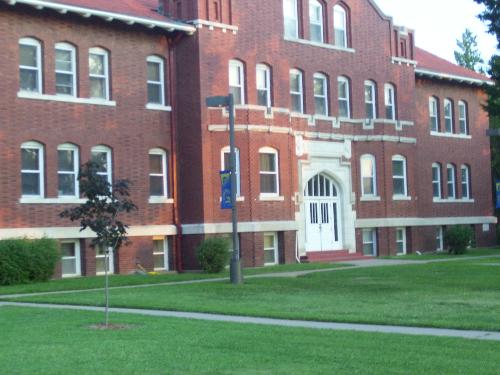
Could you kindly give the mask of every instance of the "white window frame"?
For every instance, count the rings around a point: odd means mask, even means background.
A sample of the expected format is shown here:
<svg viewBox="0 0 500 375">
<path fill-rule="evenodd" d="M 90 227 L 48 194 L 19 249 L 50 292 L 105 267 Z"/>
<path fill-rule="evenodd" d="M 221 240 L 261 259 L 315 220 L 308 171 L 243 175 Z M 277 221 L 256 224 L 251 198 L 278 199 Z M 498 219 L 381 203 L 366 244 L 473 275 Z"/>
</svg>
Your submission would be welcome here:
<svg viewBox="0 0 500 375">
<path fill-rule="evenodd" d="M 276 149 L 269 147 L 264 147 L 259 149 L 259 177 L 263 175 L 275 175 L 276 183 L 276 192 L 260 192 L 260 197 L 272 197 L 279 196 L 280 189 L 279 178 L 279 165 L 278 152 Z M 260 167 L 260 154 L 273 154 L 275 162 L 275 172 L 262 171 Z M 259 191 L 260 189 L 260 180 L 259 182 Z"/>
<path fill-rule="evenodd" d="M 364 246 L 367 245 L 371 245 L 372 249 L 372 254 L 369 255 L 373 256 L 377 256 L 377 237 L 376 230 L 373 228 L 365 228 L 367 229 L 362 229 L 362 249 L 364 255 Z M 365 233 L 369 233 L 370 235 L 370 241 L 365 241 Z"/>
<path fill-rule="evenodd" d="M 104 80 L 105 88 L 105 98 L 99 97 L 93 97 L 89 96 L 93 99 L 108 101 L 110 100 L 110 88 L 109 65 L 109 52 L 101 48 L 97 47 L 93 47 L 89 49 L 89 61 L 90 59 L 90 55 L 98 55 L 103 56 L 104 66 L 104 74 L 91 74 L 89 68 L 89 87 L 91 86 L 90 82 L 90 78 L 96 78 Z M 90 62 L 89 65 L 90 67 Z"/>
<path fill-rule="evenodd" d="M 58 171 L 58 175 L 73 175 L 75 190 L 73 195 L 64 195 L 60 194 L 59 189 L 59 178 L 58 181 L 58 194 L 59 198 L 79 198 L 80 194 L 79 189 L 78 177 L 79 169 L 79 150 L 77 146 L 72 144 L 66 143 L 67 144 L 62 144 L 57 147 L 57 151 L 71 151 L 74 153 L 73 162 L 73 171 Z"/>
<path fill-rule="evenodd" d="M 338 84 L 338 102 L 339 114 L 339 118 L 351 118 L 350 97 L 350 82 L 348 78 L 344 76 L 339 76 L 337 80 Z M 347 112 L 347 116 L 341 116 L 340 109 L 340 104 L 341 102 L 346 103 Z M 346 97 L 341 97 L 340 94 L 341 91 L 340 88 L 341 85 L 345 85 Z"/>
<path fill-rule="evenodd" d="M 436 249 L 436 251 L 443 251 L 444 249 L 444 228 L 441 226 L 440 226 L 436 228 L 436 245 L 439 240 L 439 243 Z"/>
<path fill-rule="evenodd" d="M 56 95 L 75 97 L 77 97 L 77 82 L 76 59 L 76 48 L 72 45 L 68 43 L 55 43 L 55 56 L 56 62 L 55 60 L 56 67 L 55 72 L 56 76 L 55 80 L 56 88 Z M 72 94 L 57 93 L 57 75 L 59 74 L 70 75 L 72 79 L 71 78 L 72 86 Z M 58 50 L 70 52 L 71 60 L 71 71 L 57 70 L 57 52 Z"/>
<path fill-rule="evenodd" d="M 241 189 L 240 168 L 240 150 L 237 148 L 235 148 L 236 156 L 236 172 L 235 170 L 237 186 L 236 194 L 237 198 L 241 196 Z M 225 165 L 225 155 L 228 153 L 230 157 L 230 146 L 227 146 L 221 149 L 221 170 L 230 170 L 230 165 Z"/>
<path fill-rule="evenodd" d="M 328 97 L 328 79 L 326 75 L 321 73 L 315 73 L 313 77 L 314 81 L 315 81 L 313 85 L 314 90 L 315 108 L 315 114 L 323 116 L 329 116 L 329 110 L 328 106 L 329 102 Z M 316 80 L 318 80 L 322 82 L 322 93 L 318 95 L 315 91 L 315 86 Z M 318 112 L 318 107 L 317 109 L 316 103 L 317 99 L 323 101 L 323 103 L 325 111 L 322 113 Z"/>
<path fill-rule="evenodd" d="M 389 83 L 384 84 L 384 94 L 385 110 L 386 118 L 390 120 L 396 120 L 396 112 L 395 91 L 395 86 Z M 389 111 L 390 111 L 389 116 L 387 116 L 388 112 Z"/>
<path fill-rule="evenodd" d="M 75 244 L 74 245 L 75 253 L 75 257 L 69 257 L 61 256 L 61 277 L 64 278 L 78 277 L 82 275 L 81 268 L 81 257 L 80 244 L 79 240 L 64 240 L 60 242 L 61 245 L 67 243 Z M 75 261 L 75 269 L 76 273 L 70 274 L 64 274 L 63 272 L 63 268 L 62 263 L 66 260 L 72 260 L 74 259 Z"/>
<path fill-rule="evenodd" d="M 365 112 L 369 112 L 367 110 L 368 106 L 370 106 L 373 114 L 372 118 L 368 116 L 368 113 L 366 113 L 366 117 L 370 119 L 376 119 L 377 117 L 376 93 L 376 83 L 370 80 L 366 80 L 364 83 L 365 101 Z M 371 91 L 371 94 L 369 100 L 366 99 L 368 99 L 367 95 L 367 91 L 368 87 Z"/>
<path fill-rule="evenodd" d="M 269 266 L 279 264 L 279 253 L 278 248 L 279 250 L 278 241 L 278 236 L 276 232 L 271 232 L 267 233 L 264 233 L 264 239 L 267 235 L 269 237 L 273 236 L 273 243 L 274 247 L 270 248 L 263 247 L 264 254 L 265 254 L 266 251 L 274 251 L 274 256 L 275 260 L 274 262 L 270 262 L 264 263 L 265 266 Z M 265 240 L 263 240 L 263 244 L 265 244 Z M 265 259 L 265 255 L 264 255 L 264 259 Z"/>
<path fill-rule="evenodd" d="M 309 0 L 309 13 L 310 33 L 310 37 L 311 41 L 319 43 L 324 43 L 324 34 L 323 5 L 317 0 Z M 312 37 L 313 33 L 312 32 L 313 27 L 319 27 L 320 31 L 320 40 L 314 40 Z M 319 19 L 314 17 L 318 8 L 319 10 Z"/>
<path fill-rule="evenodd" d="M 108 167 L 106 172 L 98 172 L 97 174 L 102 176 L 106 176 L 106 178 L 110 185 L 112 185 L 113 168 L 112 163 L 112 151 L 109 147 L 101 145 L 97 146 L 92 147 L 91 151 L 91 155 L 95 153 L 106 153 L 106 162 Z"/>
<path fill-rule="evenodd" d="M 156 247 L 154 245 L 153 248 L 153 265 L 155 264 L 154 259 L 155 255 L 163 255 L 164 262 L 164 266 L 162 267 L 154 267 L 154 271 L 169 271 L 169 248 L 168 239 L 169 238 L 160 236 L 158 237 L 153 237 L 153 245 L 155 241 L 162 241 L 163 243 L 162 250 L 161 252 L 157 252 L 155 251 Z"/>
<path fill-rule="evenodd" d="M 289 38 L 298 39 L 299 35 L 298 19 L 298 11 L 297 0 L 283 0 L 283 10 L 284 30 L 284 34 L 285 38 Z M 286 26 L 290 24 L 293 23 L 293 31 Z M 292 12 L 290 14 L 287 10 L 287 6 L 289 6 Z"/>
<path fill-rule="evenodd" d="M 445 131 L 448 135 L 453 133 L 453 104 L 451 100 L 449 99 L 445 99 L 444 102 L 444 111 L 445 127 Z M 448 110 L 449 107 L 449 112 Z"/>
<path fill-rule="evenodd" d="M 271 71 L 270 67 L 264 64 L 256 64 L 256 85 L 257 91 L 265 91 L 266 97 L 266 102 L 265 107 L 272 107 L 271 96 Z M 259 74 L 264 74 L 264 82 L 265 86 L 262 86 L 261 81 Z"/>
<path fill-rule="evenodd" d="M 151 195 L 151 192 L 149 192 L 149 197 L 161 197 L 168 198 L 168 187 L 167 182 L 168 184 L 167 174 L 168 170 L 167 165 L 167 154 L 165 150 L 159 148 L 149 149 L 148 158 L 149 162 L 149 155 L 160 155 L 162 159 L 162 174 L 152 173 L 149 169 L 148 176 L 151 177 L 162 177 L 162 181 L 163 187 L 162 195 Z M 151 185 L 151 179 L 149 178 L 149 186 Z"/>
<path fill-rule="evenodd" d="M 451 164 L 447 164 L 447 198 L 450 199 L 456 199 L 456 170 L 455 166 Z M 452 194 L 450 194 L 450 187 L 452 187 Z M 452 172 L 450 176 L 450 171 Z"/>
<path fill-rule="evenodd" d="M 241 102 L 237 102 L 235 97 L 235 105 L 245 105 L 245 77 L 244 66 L 242 62 L 238 60 L 230 60 L 228 69 L 229 77 L 228 75 L 229 88 L 231 92 L 231 88 L 235 88 L 240 91 Z M 232 73 L 231 75 L 232 69 L 237 69 L 236 73 L 240 83 L 231 82 Z"/>
<path fill-rule="evenodd" d="M 370 154 L 363 154 L 360 159 L 360 165 L 361 187 L 361 195 L 364 197 L 377 197 L 377 189 L 376 166 L 376 160 L 374 156 Z M 371 172 L 372 176 L 368 176 L 364 175 L 363 160 L 369 160 L 372 165 Z M 373 186 L 373 192 L 371 193 L 365 192 L 364 183 L 364 179 L 371 179 Z"/>
<path fill-rule="evenodd" d="M 304 113 L 304 105 L 303 84 L 303 75 L 301 71 L 297 69 L 291 69 L 289 74 L 290 76 L 290 95 L 291 101 L 290 106 L 291 112 L 299 113 Z M 299 84 L 299 91 L 293 91 L 292 88 L 292 75 L 298 76 L 297 77 Z M 300 99 L 300 107 L 298 112 L 293 108 L 293 100 L 292 98 L 297 95 Z"/>
<path fill-rule="evenodd" d="M 433 132 L 439 132 L 439 118 L 438 105 L 438 101 L 435 97 L 431 96 L 429 99 L 429 113 L 430 131 Z"/>
<path fill-rule="evenodd" d="M 441 199 L 442 197 L 442 176 L 441 165 L 438 163 L 433 163 L 432 166 L 432 184 L 433 198 L 436 199 Z M 434 187 L 437 186 L 438 188 L 438 195 L 437 197 L 434 193 Z M 437 179 L 434 178 L 434 170 L 437 169 Z"/>
<path fill-rule="evenodd" d="M 459 116 L 459 130 L 460 134 L 464 135 L 468 135 L 469 134 L 468 123 L 467 118 L 468 120 L 468 107 L 466 102 L 462 100 L 460 100 L 459 102 L 458 100 Z"/>
<path fill-rule="evenodd" d="M 396 197 L 396 198 L 401 197 L 408 197 L 408 190 L 407 169 L 407 160 L 404 156 L 400 155 L 396 155 L 392 157 L 392 163 L 396 161 L 402 162 L 403 164 L 403 175 L 395 175 L 394 170 L 394 168 L 392 168 L 393 191 L 393 198 Z M 404 192 L 403 194 L 397 193 L 394 192 L 394 180 L 396 179 L 402 179 L 404 184 Z"/>
<path fill-rule="evenodd" d="M 114 253 L 112 247 L 108 248 L 108 274 L 114 274 L 115 270 L 114 263 Z M 98 250 L 96 245 L 95 250 L 95 256 L 96 260 L 99 259 L 104 259 L 104 266 L 105 264 L 105 253 L 101 255 L 98 254 Z M 106 274 L 105 273 L 105 271 L 99 272 L 97 272 L 97 266 L 96 268 L 96 274 L 97 276 Z"/>
<path fill-rule="evenodd" d="M 407 243 L 406 232 L 406 228 L 402 227 L 398 228 L 396 228 L 396 254 L 399 255 L 406 255 L 407 253 Z M 399 252 L 399 244 L 402 244 L 402 252 Z M 398 236 L 400 232 L 401 234 L 401 239 L 398 239 Z"/>
<path fill-rule="evenodd" d="M 158 103 L 150 101 L 149 96 L 149 88 L 148 91 L 147 103 L 155 105 L 165 106 L 166 103 L 165 98 L 165 66 L 164 59 L 158 56 L 150 55 L 152 56 L 148 56 L 146 60 L 147 64 L 157 64 L 159 71 L 159 81 L 152 81 L 147 78 L 147 86 L 151 85 L 160 86 L 160 102 Z"/>
<path fill-rule="evenodd" d="M 22 157 L 21 160 L 21 194 L 24 199 L 24 197 L 35 198 L 33 197 L 43 198 L 45 194 L 44 189 L 45 171 L 44 170 L 44 146 L 37 142 L 31 141 L 33 142 L 26 142 L 21 145 L 21 154 L 23 149 L 36 149 L 38 152 L 38 169 L 34 170 L 22 169 Z M 22 191 L 22 174 L 24 173 L 34 174 L 37 173 L 39 177 L 39 194 L 24 194 Z"/>
<path fill-rule="evenodd" d="M 471 195 L 470 182 L 470 167 L 466 165 L 462 165 L 461 168 L 461 181 L 462 195 L 462 199 L 466 200 L 471 199 L 472 193 Z"/>
<path fill-rule="evenodd" d="M 347 34 L 348 23 L 346 10 L 340 5 L 335 5 L 333 9 L 334 15 L 333 19 L 334 21 L 334 45 L 343 48 L 347 48 L 349 43 L 348 41 Z M 343 36 L 343 43 L 336 39 L 337 32 L 342 32 Z M 339 21 L 341 21 L 341 25 L 338 25 Z"/>
<path fill-rule="evenodd" d="M 38 40 L 31 38 L 20 38 L 19 41 L 19 48 L 21 45 L 33 47 L 36 47 L 36 61 L 37 67 L 26 66 L 19 63 L 19 70 L 29 70 L 37 72 L 37 86 L 36 90 L 25 90 L 21 88 L 21 82 L 19 82 L 19 92 L 38 93 L 42 94 L 42 80 L 43 76 L 42 63 L 42 49 L 41 44 Z M 19 77 L 20 80 L 20 74 Z"/>
</svg>

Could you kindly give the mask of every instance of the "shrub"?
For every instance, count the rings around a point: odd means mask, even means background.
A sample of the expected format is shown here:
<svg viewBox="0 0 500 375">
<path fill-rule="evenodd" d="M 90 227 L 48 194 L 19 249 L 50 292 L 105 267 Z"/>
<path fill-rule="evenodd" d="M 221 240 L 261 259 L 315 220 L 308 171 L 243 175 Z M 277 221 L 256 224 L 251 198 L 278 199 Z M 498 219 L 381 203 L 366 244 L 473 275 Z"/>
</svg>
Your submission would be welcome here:
<svg viewBox="0 0 500 375">
<path fill-rule="evenodd" d="M 217 237 L 207 239 L 198 247 L 197 251 L 197 255 L 198 261 L 204 271 L 208 273 L 218 273 L 222 271 L 228 263 L 229 259 L 229 243 L 226 239 Z"/>
<path fill-rule="evenodd" d="M 471 242 L 473 233 L 471 228 L 467 226 L 455 226 L 446 230 L 445 240 L 451 254 L 464 254 L 467 248 Z"/>
<path fill-rule="evenodd" d="M 35 240 L 23 239 L 0 240 L 0 285 L 9 285 L 33 282 L 48 281 L 53 274 L 56 264 L 60 257 L 58 243 L 54 240 L 44 238 Z"/>
</svg>

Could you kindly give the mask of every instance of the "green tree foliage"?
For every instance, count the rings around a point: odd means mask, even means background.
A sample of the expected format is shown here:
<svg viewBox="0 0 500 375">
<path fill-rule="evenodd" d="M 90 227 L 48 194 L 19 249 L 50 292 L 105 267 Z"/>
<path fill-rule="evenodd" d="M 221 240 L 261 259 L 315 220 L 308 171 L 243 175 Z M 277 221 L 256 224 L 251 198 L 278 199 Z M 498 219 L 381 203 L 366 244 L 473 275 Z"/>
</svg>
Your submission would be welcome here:
<svg viewBox="0 0 500 375">
<path fill-rule="evenodd" d="M 454 52 L 456 62 L 461 66 L 462 66 L 473 71 L 484 73 L 483 66 L 484 62 L 478 49 L 477 42 L 477 37 L 470 29 L 466 29 L 462 35 L 462 39 L 457 41 L 458 50 Z"/>
</svg>

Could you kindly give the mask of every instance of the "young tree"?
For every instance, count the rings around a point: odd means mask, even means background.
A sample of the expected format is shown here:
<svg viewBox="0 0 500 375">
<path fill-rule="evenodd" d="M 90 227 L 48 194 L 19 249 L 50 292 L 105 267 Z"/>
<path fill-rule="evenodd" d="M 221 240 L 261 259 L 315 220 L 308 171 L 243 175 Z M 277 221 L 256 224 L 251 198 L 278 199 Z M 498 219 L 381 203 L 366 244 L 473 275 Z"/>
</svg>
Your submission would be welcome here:
<svg viewBox="0 0 500 375">
<path fill-rule="evenodd" d="M 454 52 L 456 62 L 461 66 L 462 66 L 473 71 L 484 73 L 484 69 L 483 67 L 484 61 L 482 58 L 477 46 L 477 36 L 473 34 L 470 29 L 466 29 L 462 36 L 462 40 L 457 40 L 457 46 L 460 49 Z"/>
<path fill-rule="evenodd" d="M 80 222 L 81 231 L 90 228 L 97 236 L 91 241 L 94 247 L 101 246 L 105 254 L 105 320 L 106 328 L 109 328 L 109 251 L 116 252 L 124 245 L 128 244 L 127 233 L 128 226 L 119 219 L 120 214 L 137 210 L 137 206 L 129 199 L 129 180 L 117 180 L 114 185 L 110 184 L 106 178 L 98 174 L 101 165 L 94 161 L 89 161 L 81 166 L 78 178 L 80 189 L 87 201 L 78 206 L 60 212 L 60 217 Z"/>
</svg>

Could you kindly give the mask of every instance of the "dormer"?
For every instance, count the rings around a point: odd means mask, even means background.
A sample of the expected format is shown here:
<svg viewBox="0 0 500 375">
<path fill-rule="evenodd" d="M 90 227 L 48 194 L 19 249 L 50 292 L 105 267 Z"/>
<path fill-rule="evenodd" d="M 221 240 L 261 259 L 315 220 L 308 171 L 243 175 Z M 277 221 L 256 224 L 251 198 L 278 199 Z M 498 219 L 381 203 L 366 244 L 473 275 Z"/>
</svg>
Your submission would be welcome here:
<svg viewBox="0 0 500 375">
<path fill-rule="evenodd" d="M 405 27 L 393 26 L 393 34 L 392 53 L 393 57 L 409 60 L 414 60 L 414 52 L 415 48 L 414 43 L 414 31 L 410 30 Z"/>
<path fill-rule="evenodd" d="M 175 19 L 184 20 L 201 20 L 215 23 L 231 25 L 232 23 L 232 0 L 159 0 L 159 11 L 166 15 Z"/>
</svg>

